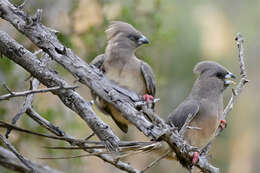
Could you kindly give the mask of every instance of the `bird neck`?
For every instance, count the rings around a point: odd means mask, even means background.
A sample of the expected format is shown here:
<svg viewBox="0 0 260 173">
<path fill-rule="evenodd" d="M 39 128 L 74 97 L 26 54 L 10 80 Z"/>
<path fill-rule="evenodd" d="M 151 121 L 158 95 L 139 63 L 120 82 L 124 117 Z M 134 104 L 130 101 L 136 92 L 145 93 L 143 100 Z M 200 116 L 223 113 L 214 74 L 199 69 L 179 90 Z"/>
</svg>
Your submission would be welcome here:
<svg viewBox="0 0 260 173">
<path fill-rule="evenodd" d="M 220 96 L 221 98 L 224 90 L 222 86 L 217 86 L 220 84 L 214 80 L 201 80 L 199 77 L 195 82 L 194 87 L 193 85 L 192 91 L 190 95 L 192 97 L 197 97 L 202 98 L 209 99 L 209 98 L 218 100 L 219 98 Z"/>
<path fill-rule="evenodd" d="M 112 58 L 114 60 L 127 61 L 131 58 L 135 57 L 135 47 L 134 47 L 127 42 L 123 42 L 122 40 L 115 41 L 117 40 L 110 40 L 107 45 L 105 53 L 108 58 Z"/>
</svg>

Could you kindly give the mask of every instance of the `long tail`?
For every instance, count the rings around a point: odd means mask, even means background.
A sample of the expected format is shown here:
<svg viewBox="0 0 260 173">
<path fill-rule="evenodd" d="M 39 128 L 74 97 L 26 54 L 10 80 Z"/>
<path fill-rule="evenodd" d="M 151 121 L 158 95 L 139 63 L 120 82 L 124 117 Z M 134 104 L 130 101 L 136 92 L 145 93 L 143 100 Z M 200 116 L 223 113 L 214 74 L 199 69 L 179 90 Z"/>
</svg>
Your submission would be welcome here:
<svg viewBox="0 0 260 173">
<path fill-rule="evenodd" d="M 99 155 L 108 154 L 112 155 L 118 159 L 141 153 L 146 153 L 154 151 L 159 151 L 162 146 L 160 145 L 163 143 L 154 141 L 146 142 L 126 141 L 121 141 L 119 144 L 119 151 L 117 152 L 110 152 L 106 150 L 104 145 L 100 142 L 96 142 L 94 145 L 81 147 L 50 147 L 48 146 L 43 148 L 55 150 L 84 150 L 86 151 L 88 149 L 99 149 L 98 152 L 93 152 L 93 153 L 78 155 L 74 156 L 62 157 L 64 156 L 58 157 L 42 157 L 38 159 L 70 159 L 82 157 L 86 157 Z"/>
</svg>

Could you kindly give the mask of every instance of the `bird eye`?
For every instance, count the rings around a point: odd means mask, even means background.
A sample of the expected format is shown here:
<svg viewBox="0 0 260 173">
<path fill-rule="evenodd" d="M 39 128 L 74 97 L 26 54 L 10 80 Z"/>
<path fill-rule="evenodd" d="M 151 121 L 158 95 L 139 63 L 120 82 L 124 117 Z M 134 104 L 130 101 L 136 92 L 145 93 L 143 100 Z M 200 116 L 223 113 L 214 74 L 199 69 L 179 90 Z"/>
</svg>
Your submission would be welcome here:
<svg viewBox="0 0 260 173">
<path fill-rule="evenodd" d="M 223 73 L 218 72 L 217 74 L 216 72 L 216 77 L 220 78 L 224 78 L 224 77 Z"/>
<path fill-rule="evenodd" d="M 138 41 L 139 37 L 135 35 L 131 34 L 127 36 L 129 37 L 128 38 L 133 41 Z"/>
</svg>

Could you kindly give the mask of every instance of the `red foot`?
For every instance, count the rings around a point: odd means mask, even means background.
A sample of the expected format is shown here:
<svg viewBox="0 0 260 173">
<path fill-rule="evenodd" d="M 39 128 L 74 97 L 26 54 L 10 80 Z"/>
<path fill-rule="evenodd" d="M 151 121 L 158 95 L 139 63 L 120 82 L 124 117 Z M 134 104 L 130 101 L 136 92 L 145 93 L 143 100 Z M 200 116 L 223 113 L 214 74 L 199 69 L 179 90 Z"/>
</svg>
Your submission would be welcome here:
<svg viewBox="0 0 260 173">
<path fill-rule="evenodd" d="M 199 153 L 197 152 L 195 152 L 193 153 L 192 164 L 196 164 L 198 161 L 199 157 Z"/>
<path fill-rule="evenodd" d="M 154 97 L 148 94 L 145 94 L 143 97 L 143 98 L 146 102 L 150 102 L 149 101 L 154 99 Z"/>
<path fill-rule="evenodd" d="M 220 127 L 223 129 L 227 127 L 227 124 L 226 119 L 225 121 L 224 119 L 220 121 Z"/>
</svg>

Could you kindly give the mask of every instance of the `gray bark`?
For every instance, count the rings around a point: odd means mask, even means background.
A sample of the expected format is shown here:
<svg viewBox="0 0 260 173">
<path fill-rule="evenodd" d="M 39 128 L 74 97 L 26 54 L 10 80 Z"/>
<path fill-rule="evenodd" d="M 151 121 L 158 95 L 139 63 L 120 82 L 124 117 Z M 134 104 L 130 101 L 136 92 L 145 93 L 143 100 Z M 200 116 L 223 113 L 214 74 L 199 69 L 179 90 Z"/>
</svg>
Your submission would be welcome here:
<svg viewBox="0 0 260 173">
<path fill-rule="evenodd" d="M 17 172 L 26 173 L 31 173 L 31 170 L 22 163 L 12 152 L 0 146 L 0 165 L 2 165 L 2 166 L 15 171 Z M 30 165 L 34 170 L 35 172 L 40 173 L 62 173 L 62 171 L 59 171 L 51 168 L 47 166 L 36 163 L 30 161 Z"/>
</svg>

